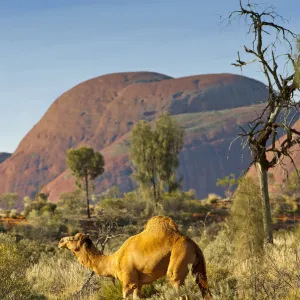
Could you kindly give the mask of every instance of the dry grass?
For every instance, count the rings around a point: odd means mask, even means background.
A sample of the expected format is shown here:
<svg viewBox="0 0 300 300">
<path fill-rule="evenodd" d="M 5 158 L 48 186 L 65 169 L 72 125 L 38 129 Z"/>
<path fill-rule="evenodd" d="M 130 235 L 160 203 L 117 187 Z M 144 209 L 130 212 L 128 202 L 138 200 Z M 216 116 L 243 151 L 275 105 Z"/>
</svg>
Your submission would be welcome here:
<svg viewBox="0 0 300 300">
<path fill-rule="evenodd" d="M 214 299 L 242 299 L 246 300 L 255 299 L 285 300 L 300 299 L 300 250 L 299 231 L 293 232 L 282 231 L 275 234 L 275 244 L 266 247 L 264 254 L 251 256 L 242 260 L 237 256 L 228 229 L 224 229 L 214 238 L 208 237 L 204 234 L 200 237 L 194 237 L 202 248 L 206 257 L 209 282 Z M 35 264 L 27 270 L 27 280 L 32 286 L 34 292 L 44 296 L 48 299 L 75 299 L 71 296 L 81 288 L 90 271 L 82 266 L 66 251 L 60 251 L 53 256 L 45 255 Z M 115 285 L 108 279 L 102 279 L 95 277 L 87 289 L 78 299 L 102 299 L 113 300 L 122 299 L 120 284 Z M 176 295 L 172 287 L 164 280 L 159 280 L 152 288 L 146 287 L 144 292 L 148 299 L 175 299 Z M 201 295 L 191 275 L 189 275 L 181 292 L 189 294 L 190 300 L 201 299 Z"/>
<path fill-rule="evenodd" d="M 27 279 L 32 286 L 32 289 L 36 292 L 45 296 L 48 300 L 68 299 L 81 288 L 85 280 L 90 272 L 80 264 L 66 251 L 57 252 L 54 256 L 44 255 L 39 261 L 39 262 L 27 270 Z"/>
</svg>

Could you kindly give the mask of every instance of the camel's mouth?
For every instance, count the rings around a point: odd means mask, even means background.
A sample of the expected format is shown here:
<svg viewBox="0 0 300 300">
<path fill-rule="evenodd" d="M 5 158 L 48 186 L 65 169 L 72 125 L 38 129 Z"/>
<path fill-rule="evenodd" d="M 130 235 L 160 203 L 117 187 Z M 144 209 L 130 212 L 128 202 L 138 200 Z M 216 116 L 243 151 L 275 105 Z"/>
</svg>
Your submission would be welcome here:
<svg viewBox="0 0 300 300">
<path fill-rule="evenodd" d="M 61 240 L 58 245 L 58 247 L 59 249 L 64 248 L 66 248 L 66 242 Z"/>
<path fill-rule="evenodd" d="M 67 248 L 67 242 L 74 240 L 71 238 L 73 237 L 64 237 L 66 238 L 62 238 L 59 243 L 58 246 L 59 249 L 63 248 Z"/>
</svg>

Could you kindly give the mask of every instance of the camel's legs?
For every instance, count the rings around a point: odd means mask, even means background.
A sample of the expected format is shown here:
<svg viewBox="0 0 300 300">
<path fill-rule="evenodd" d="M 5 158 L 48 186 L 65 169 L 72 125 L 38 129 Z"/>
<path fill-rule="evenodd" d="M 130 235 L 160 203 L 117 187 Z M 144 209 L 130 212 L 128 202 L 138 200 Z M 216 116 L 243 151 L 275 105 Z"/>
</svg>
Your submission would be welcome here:
<svg viewBox="0 0 300 300">
<path fill-rule="evenodd" d="M 170 261 L 167 272 L 167 277 L 168 279 L 175 289 L 179 297 L 180 291 L 180 287 L 184 285 L 184 281 L 189 271 L 188 266 L 189 263 L 191 263 L 191 257 L 187 256 L 185 251 L 186 249 L 180 245 L 179 245 L 173 249 L 171 254 Z M 189 298 L 186 296 L 178 298 L 183 300 Z"/>
<path fill-rule="evenodd" d="M 124 286 L 122 291 L 123 293 L 123 299 L 125 299 L 127 300 L 132 293 L 133 295 L 133 300 L 137 300 L 141 299 L 141 287 L 137 287 L 137 285 L 133 284 L 128 285 Z"/>
<path fill-rule="evenodd" d="M 136 300 L 140 299 L 141 295 L 141 285 L 140 287 L 137 283 L 133 283 L 131 282 L 129 283 L 122 283 L 123 287 L 122 291 L 123 293 L 123 299 L 129 299 L 129 296 L 133 294 L 133 299 Z"/>
<path fill-rule="evenodd" d="M 142 298 L 141 287 L 136 287 L 138 288 L 134 289 L 133 294 L 133 300 L 138 300 Z"/>
<path fill-rule="evenodd" d="M 170 269 L 168 269 L 167 275 L 168 279 L 175 289 L 178 295 L 179 296 L 180 294 L 180 289 L 184 284 L 184 280 L 188 273 L 188 266 L 181 265 L 181 268 L 177 269 L 176 267 L 174 270 Z M 178 299 L 186 300 L 189 298 L 186 296 L 183 297 L 178 297 L 180 298 Z"/>
<path fill-rule="evenodd" d="M 128 290 L 123 288 L 122 292 L 123 296 L 123 299 L 128 300 L 130 295 L 131 295 L 131 291 Z"/>
</svg>

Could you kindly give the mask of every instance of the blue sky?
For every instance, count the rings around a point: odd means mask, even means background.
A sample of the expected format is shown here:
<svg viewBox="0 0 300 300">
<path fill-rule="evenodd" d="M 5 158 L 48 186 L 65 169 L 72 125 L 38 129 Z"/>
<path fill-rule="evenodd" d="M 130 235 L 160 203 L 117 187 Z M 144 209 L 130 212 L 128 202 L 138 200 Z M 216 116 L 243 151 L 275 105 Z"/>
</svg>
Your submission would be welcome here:
<svg viewBox="0 0 300 300">
<path fill-rule="evenodd" d="M 243 44 L 247 42 L 246 28 L 243 22 L 237 22 L 226 28 L 220 22 L 220 15 L 225 16 L 238 7 L 238 0 L 101 0 L 53 0 L 49 1 L 33 0 L 0 0 L 0 132 L 0 151 L 13 152 L 23 137 L 43 115 L 54 100 L 64 92 L 84 80 L 109 73 L 129 71 L 154 71 L 175 77 L 179 77 L 197 74 L 230 72 L 240 74 L 239 70 L 230 65 L 235 59 L 237 50 L 242 51 Z M 275 5 L 278 12 L 290 21 L 289 28 L 300 33 L 299 7 L 296 0 L 265 0 L 260 3 Z M 263 80 L 262 74 L 257 67 L 252 66 L 244 70 L 244 75 Z"/>
</svg>

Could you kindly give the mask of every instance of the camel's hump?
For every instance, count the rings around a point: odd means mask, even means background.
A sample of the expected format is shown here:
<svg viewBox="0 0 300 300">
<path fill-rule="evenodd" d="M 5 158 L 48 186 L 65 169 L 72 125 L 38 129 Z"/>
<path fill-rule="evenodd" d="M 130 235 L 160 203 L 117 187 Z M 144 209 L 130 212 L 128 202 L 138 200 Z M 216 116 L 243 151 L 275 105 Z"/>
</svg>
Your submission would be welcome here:
<svg viewBox="0 0 300 300">
<path fill-rule="evenodd" d="M 155 231 L 161 229 L 161 230 L 165 230 L 165 229 L 174 231 L 179 232 L 177 224 L 169 217 L 165 216 L 155 216 L 150 219 L 149 219 L 144 228 L 144 230 L 148 231 L 151 230 Z"/>
</svg>

